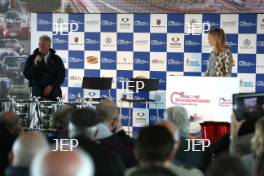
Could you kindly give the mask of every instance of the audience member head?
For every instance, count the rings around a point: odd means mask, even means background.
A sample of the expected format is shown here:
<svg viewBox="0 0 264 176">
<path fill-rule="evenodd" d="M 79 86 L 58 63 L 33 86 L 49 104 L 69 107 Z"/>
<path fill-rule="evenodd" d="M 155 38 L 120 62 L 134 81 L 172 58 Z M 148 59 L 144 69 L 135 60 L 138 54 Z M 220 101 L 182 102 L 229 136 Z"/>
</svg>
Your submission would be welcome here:
<svg viewBox="0 0 264 176">
<path fill-rule="evenodd" d="M 60 130 L 67 129 L 69 124 L 69 118 L 68 114 L 74 109 L 71 108 L 64 108 L 66 109 L 61 109 L 56 112 L 55 112 L 51 118 L 51 128 L 60 129 Z"/>
<path fill-rule="evenodd" d="M 95 110 L 91 108 L 84 108 L 80 109 L 77 109 L 72 111 L 69 115 L 70 120 L 69 127 L 69 136 L 72 138 L 78 136 L 85 136 L 90 138 L 93 139 L 96 137 L 97 130 L 98 130 L 96 125 L 98 124 L 98 119 Z"/>
<path fill-rule="evenodd" d="M 76 150 L 68 151 L 62 151 L 58 150 L 54 151 L 50 150 L 44 150 L 38 153 L 35 157 L 32 163 L 31 168 L 31 175 L 34 176 L 93 176 L 94 172 L 94 165 L 92 160 L 88 154 L 84 152 L 79 149 L 74 149 Z M 68 149 L 64 147 L 64 150 Z"/>
<path fill-rule="evenodd" d="M 244 176 L 248 176 L 248 173 L 243 163 L 240 158 L 233 156 L 225 155 L 219 156 L 210 166 L 207 172 L 207 176 Z"/>
<path fill-rule="evenodd" d="M 41 133 L 37 132 L 26 132 L 22 134 L 17 138 L 12 147 L 12 158 L 11 160 L 12 166 L 17 167 L 29 167 L 32 160 L 35 154 L 39 151 L 43 149 L 47 149 L 48 147 L 48 143 L 46 139 Z"/>
<path fill-rule="evenodd" d="M 39 52 L 43 54 L 47 54 L 48 53 L 51 46 L 51 38 L 47 35 L 43 35 L 39 37 L 39 45 L 38 43 L 39 49 L 38 47 Z"/>
<path fill-rule="evenodd" d="M 174 139 L 176 144 L 177 144 L 177 148 L 178 146 L 178 145 L 180 142 L 179 132 L 177 128 L 171 121 L 166 120 L 162 120 L 160 121 L 156 124 L 164 127 L 172 133 Z"/>
<path fill-rule="evenodd" d="M 170 121 L 179 129 L 180 135 L 182 137 L 188 138 L 189 136 L 189 128 L 190 124 L 187 111 L 184 107 L 178 106 L 174 106 L 176 107 L 171 107 L 167 109 L 166 110 L 164 115 L 166 119 Z"/>
<path fill-rule="evenodd" d="M 103 122 L 109 127 L 111 131 L 115 129 L 117 123 L 119 123 L 119 117 L 118 108 L 114 102 L 108 99 L 107 99 L 100 101 L 100 103 L 96 105 L 96 111 L 99 119 Z"/>
<path fill-rule="evenodd" d="M 136 150 L 135 152 L 137 157 L 142 164 L 147 164 L 151 165 L 153 162 L 153 164 L 160 163 L 162 164 L 172 160 L 173 159 L 175 154 L 174 141 L 172 133 L 164 127 L 159 125 L 154 125 L 156 126 L 151 126 L 143 128 L 139 133 L 139 135 L 136 141 Z"/>
<path fill-rule="evenodd" d="M 2 112 L 0 115 L 0 122 L 5 125 L 7 130 L 12 134 L 16 134 L 15 135 L 20 133 L 22 129 L 20 124 L 19 119 L 16 114 L 17 113 L 11 112 Z"/>
<path fill-rule="evenodd" d="M 259 156 L 263 154 L 264 154 L 264 116 L 263 118 L 259 119 L 256 124 L 255 128 L 255 132 L 253 137 L 252 140 L 252 148 L 254 152 L 257 156 Z"/>
</svg>

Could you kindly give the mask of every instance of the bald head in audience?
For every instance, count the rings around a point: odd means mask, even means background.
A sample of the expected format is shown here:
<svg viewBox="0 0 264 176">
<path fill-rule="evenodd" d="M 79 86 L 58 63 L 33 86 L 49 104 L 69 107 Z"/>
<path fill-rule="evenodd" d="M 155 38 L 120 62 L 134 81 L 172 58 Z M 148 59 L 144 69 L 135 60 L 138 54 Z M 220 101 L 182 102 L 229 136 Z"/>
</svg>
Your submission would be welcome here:
<svg viewBox="0 0 264 176">
<path fill-rule="evenodd" d="M 31 170 L 32 176 L 93 176 L 94 174 L 94 167 L 93 162 L 89 155 L 78 149 L 79 150 L 67 151 L 53 151 L 51 150 L 47 151 L 43 151 L 41 152 L 35 157 L 31 166 Z"/>
<path fill-rule="evenodd" d="M 43 149 L 48 149 L 48 143 L 46 139 L 41 133 L 31 131 L 33 132 L 26 132 L 20 135 L 16 140 L 13 145 L 12 150 L 12 160 L 11 162 L 13 167 L 29 167 L 34 156 L 37 152 Z"/>
</svg>

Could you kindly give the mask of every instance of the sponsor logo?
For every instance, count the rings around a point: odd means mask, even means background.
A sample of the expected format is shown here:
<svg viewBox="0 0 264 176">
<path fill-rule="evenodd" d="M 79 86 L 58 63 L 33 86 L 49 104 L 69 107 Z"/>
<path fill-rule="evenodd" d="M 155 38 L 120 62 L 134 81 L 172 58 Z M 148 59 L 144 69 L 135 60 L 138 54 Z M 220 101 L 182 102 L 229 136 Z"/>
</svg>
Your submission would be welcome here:
<svg viewBox="0 0 264 176">
<path fill-rule="evenodd" d="M 117 77 L 117 81 L 121 82 L 128 81 L 130 79 L 123 77 L 119 76 L 121 77 Z"/>
<path fill-rule="evenodd" d="M 98 57 L 94 56 L 90 56 L 86 57 L 86 62 L 89 64 L 97 64 L 98 62 Z"/>
<path fill-rule="evenodd" d="M 195 106 L 199 104 L 200 103 L 209 103 L 212 101 L 208 99 L 204 99 L 200 98 L 200 95 L 186 95 L 185 92 L 173 92 L 170 97 L 170 99 L 171 103 L 175 104 L 188 105 L 193 105 Z"/>
<path fill-rule="evenodd" d="M 69 62 L 78 63 L 83 61 L 81 58 L 69 57 Z"/>
<path fill-rule="evenodd" d="M 252 81 L 243 81 L 241 78 L 240 81 L 240 87 L 246 87 L 244 88 L 250 87 L 250 88 L 254 87 L 254 85 Z"/>
<path fill-rule="evenodd" d="M 88 44 L 92 45 L 93 44 L 99 44 L 99 41 L 97 40 L 89 39 L 85 39 L 85 43 Z"/>
<path fill-rule="evenodd" d="M 187 40 L 186 42 L 185 40 L 185 45 L 189 46 L 193 46 L 200 45 L 200 43 L 199 42 L 191 41 L 192 40 Z"/>
<path fill-rule="evenodd" d="M 166 43 L 161 41 L 155 40 L 151 40 L 151 45 L 160 46 L 161 45 L 165 45 Z"/>
<path fill-rule="evenodd" d="M 264 47 L 264 41 L 258 41 L 257 44 L 257 46 L 262 47 Z"/>
<path fill-rule="evenodd" d="M 198 22 L 197 21 L 196 19 L 191 19 L 189 22 L 190 25 L 192 25 Z"/>
<path fill-rule="evenodd" d="M 77 95 L 73 94 L 69 94 L 69 99 L 76 99 L 77 97 Z"/>
<path fill-rule="evenodd" d="M 156 21 L 156 25 L 160 25 L 161 23 L 161 19 L 157 19 Z"/>
<path fill-rule="evenodd" d="M 168 26 L 173 26 L 178 27 L 179 26 L 183 26 L 183 23 L 178 22 L 170 20 L 169 22 L 168 20 Z"/>
<path fill-rule="evenodd" d="M 231 41 L 232 42 L 226 42 L 226 45 L 231 46 L 236 46 L 238 44 L 236 43 L 235 43 Z"/>
<path fill-rule="evenodd" d="M 244 67 L 254 66 L 255 64 L 250 62 L 244 61 L 239 61 L 239 66 L 246 66 Z"/>
<path fill-rule="evenodd" d="M 68 22 L 73 23 L 80 25 L 83 24 L 82 22 L 78 20 L 73 20 L 73 19 Z"/>
<path fill-rule="evenodd" d="M 153 64 L 164 64 L 164 59 L 154 58 L 156 59 L 152 59 L 151 62 Z"/>
<path fill-rule="evenodd" d="M 99 21 L 97 20 L 90 20 L 86 21 L 86 24 L 93 25 L 98 25 L 99 23 Z"/>
<path fill-rule="evenodd" d="M 112 43 L 112 41 L 111 37 L 106 37 L 105 39 L 105 43 L 108 45 Z"/>
<path fill-rule="evenodd" d="M 130 19 L 126 17 L 122 18 L 121 17 L 120 26 L 120 27 L 126 29 L 124 28 L 129 28 L 131 26 Z"/>
<path fill-rule="evenodd" d="M 162 101 L 160 100 L 162 99 L 160 95 L 157 95 L 153 98 L 158 102 Z"/>
<path fill-rule="evenodd" d="M 232 104 L 232 100 L 231 99 L 227 99 L 227 98 L 222 97 L 220 98 L 219 99 L 219 106 L 231 106 Z"/>
<path fill-rule="evenodd" d="M 73 45 L 82 45 L 80 42 L 80 38 L 78 37 L 74 37 L 73 40 L 74 41 L 69 44 Z"/>
<path fill-rule="evenodd" d="M 202 63 L 204 65 L 208 65 L 209 61 L 207 60 L 203 60 Z"/>
<path fill-rule="evenodd" d="M 79 42 L 79 38 L 78 37 L 74 37 L 74 42 L 77 43 Z"/>
<path fill-rule="evenodd" d="M 150 63 L 148 61 L 141 59 L 137 58 L 136 57 L 134 61 L 136 65 L 137 64 L 145 64 Z"/>
<path fill-rule="evenodd" d="M 124 120 L 129 119 L 129 117 L 125 115 L 121 115 L 121 119 L 122 119 Z"/>
<path fill-rule="evenodd" d="M 162 20 L 160 19 L 156 19 L 155 24 L 151 26 L 153 27 L 164 28 L 166 26 L 162 25 Z"/>
<path fill-rule="evenodd" d="M 129 22 L 129 18 L 121 18 L 121 21 L 125 23 Z"/>
<path fill-rule="evenodd" d="M 67 43 L 67 41 L 62 39 L 56 38 L 54 38 L 53 41 L 53 43 L 58 44 L 62 44 Z"/>
<path fill-rule="evenodd" d="M 145 113 L 143 112 L 138 112 L 137 115 L 138 117 L 143 118 L 145 115 Z"/>
<path fill-rule="evenodd" d="M 209 26 L 218 26 L 219 24 L 215 22 L 206 21 L 202 22 L 205 24 L 209 24 Z"/>
<path fill-rule="evenodd" d="M 133 62 L 129 59 L 125 57 L 120 60 L 122 61 L 120 61 L 116 64 L 125 65 L 131 65 L 132 63 Z"/>
<path fill-rule="evenodd" d="M 191 60 L 188 58 L 186 60 L 186 65 L 187 67 L 191 66 L 192 67 L 196 66 L 200 66 L 200 62 L 199 61 Z"/>
<path fill-rule="evenodd" d="M 96 93 L 94 92 L 89 92 L 88 95 L 92 97 L 96 95 Z"/>
<path fill-rule="evenodd" d="M 171 65 L 180 65 L 184 63 L 178 60 L 168 59 L 168 64 Z"/>
<path fill-rule="evenodd" d="M 231 27 L 229 26 L 235 26 L 237 23 L 237 21 L 225 21 L 224 20 L 223 25 Z"/>
<path fill-rule="evenodd" d="M 170 40 L 170 44 L 169 42 L 170 46 L 170 47 L 174 48 L 178 48 L 181 47 L 182 43 L 180 42 L 180 38 L 175 36 L 173 36 Z"/>
<path fill-rule="evenodd" d="M 64 21 L 62 18 L 58 18 L 57 21 L 57 23 L 63 23 Z"/>
<path fill-rule="evenodd" d="M 135 26 L 146 26 L 150 24 L 144 21 L 142 21 L 136 20 L 134 23 Z"/>
<path fill-rule="evenodd" d="M 132 42 L 127 40 L 119 39 L 118 42 L 119 45 L 127 45 L 132 44 Z"/>
<path fill-rule="evenodd" d="M 37 23 L 39 24 L 37 25 L 48 25 L 52 23 L 51 21 L 46 20 L 42 19 L 38 19 Z"/>
<path fill-rule="evenodd" d="M 101 62 L 103 63 L 110 64 L 116 62 L 115 60 L 107 58 L 101 58 Z"/>
<path fill-rule="evenodd" d="M 110 26 L 115 25 L 115 23 L 111 21 L 106 20 L 102 20 L 101 24 L 105 26 Z"/>
<path fill-rule="evenodd" d="M 249 22 L 244 21 L 240 21 L 239 24 L 241 27 L 249 27 L 257 25 L 256 24 Z"/>
<path fill-rule="evenodd" d="M 136 40 L 135 43 L 137 44 L 144 45 L 148 43 L 148 40 Z"/>
<path fill-rule="evenodd" d="M 264 81 L 257 81 L 257 83 L 256 83 L 258 87 L 264 87 Z"/>
<path fill-rule="evenodd" d="M 245 39 L 243 42 L 244 46 L 246 47 L 250 46 L 251 42 L 249 39 Z"/>
<path fill-rule="evenodd" d="M 71 75 L 69 79 L 73 81 L 79 81 L 83 79 L 79 76 L 72 75 L 72 77 Z"/>
</svg>

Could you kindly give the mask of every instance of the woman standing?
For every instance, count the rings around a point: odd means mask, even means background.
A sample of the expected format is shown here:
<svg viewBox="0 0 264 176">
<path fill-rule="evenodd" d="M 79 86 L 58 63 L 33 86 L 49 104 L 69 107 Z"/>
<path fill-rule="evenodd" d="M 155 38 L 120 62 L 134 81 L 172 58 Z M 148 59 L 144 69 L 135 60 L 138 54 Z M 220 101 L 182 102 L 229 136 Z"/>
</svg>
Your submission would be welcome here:
<svg viewBox="0 0 264 176">
<path fill-rule="evenodd" d="M 225 43 L 225 33 L 223 29 L 219 28 L 214 28 L 209 31 L 208 37 L 208 41 L 209 43 L 213 48 L 213 50 L 210 55 L 207 70 L 204 76 L 221 77 L 231 77 L 232 68 L 233 64 L 233 59 L 231 51 L 229 49 Z"/>
</svg>

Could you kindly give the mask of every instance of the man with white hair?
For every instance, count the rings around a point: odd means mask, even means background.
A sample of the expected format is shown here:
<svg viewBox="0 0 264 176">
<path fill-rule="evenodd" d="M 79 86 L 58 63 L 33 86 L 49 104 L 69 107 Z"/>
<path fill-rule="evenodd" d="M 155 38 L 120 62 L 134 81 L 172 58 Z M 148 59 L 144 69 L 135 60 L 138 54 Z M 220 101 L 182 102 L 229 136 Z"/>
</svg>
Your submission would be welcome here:
<svg viewBox="0 0 264 176">
<path fill-rule="evenodd" d="M 33 132 L 26 132 L 22 134 L 17 138 L 12 147 L 12 152 L 10 156 L 10 160 L 11 166 L 8 167 L 5 172 L 5 176 L 25 176 L 29 175 L 29 168 L 33 158 L 35 154 L 39 151 L 43 149 L 47 149 L 48 147 L 48 143 L 45 137 L 41 133 L 35 132 L 31 131 Z"/>
<path fill-rule="evenodd" d="M 95 141 L 96 136 L 98 132 L 98 128 L 97 125 L 99 121 L 96 113 L 94 109 L 88 108 L 84 108 L 82 109 L 78 109 L 74 110 L 69 114 L 70 118 L 69 129 L 69 134 L 71 138 L 77 139 L 79 143 L 79 147 L 88 152 L 91 156 L 94 162 L 95 168 L 95 176 L 103 176 L 110 175 L 119 176 L 123 176 L 125 168 L 120 158 L 120 156 L 113 151 L 107 149 L 103 146 Z"/>
<path fill-rule="evenodd" d="M 133 139 L 125 133 L 121 126 L 119 114 L 117 106 L 114 102 L 108 99 L 107 99 L 100 101 L 100 103 L 96 105 L 96 110 L 98 117 L 102 122 L 97 125 L 98 129 L 98 134 L 96 135 L 96 139 L 103 145 L 107 148 L 112 151 L 114 151 L 120 155 L 126 167 L 127 168 L 134 167 L 137 163 L 137 161 L 134 155 L 135 143 L 134 139 Z"/>
<path fill-rule="evenodd" d="M 93 176 L 94 174 L 94 167 L 93 162 L 90 156 L 79 149 L 75 149 L 70 151 L 59 151 L 61 150 L 54 151 L 51 149 L 49 150 L 44 150 L 39 152 L 35 157 L 32 163 L 31 168 L 31 175 L 34 176 Z M 63 149 L 66 150 L 65 146 Z"/>
<path fill-rule="evenodd" d="M 179 129 L 180 141 L 180 146 L 177 152 L 177 154 L 175 160 L 176 164 L 182 164 L 188 166 L 194 167 L 200 169 L 201 171 L 205 171 L 206 167 L 206 166 L 209 162 L 209 156 L 208 152 L 204 151 L 202 151 L 202 146 L 200 145 L 196 145 L 194 149 L 199 150 L 201 151 L 193 151 L 192 149 L 189 151 L 185 151 L 185 150 L 190 147 L 187 146 L 192 146 L 193 142 L 189 142 L 190 138 L 190 121 L 187 110 L 184 107 L 178 106 L 167 108 L 164 114 L 165 119 L 169 120 L 170 121 Z"/>
<path fill-rule="evenodd" d="M 64 81 L 65 77 L 65 68 L 61 58 L 57 55 L 55 50 L 51 48 L 51 38 L 46 35 L 41 35 L 39 41 L 38 48 L 34 50 L 33 54 L 28 57 L 25 65 L 23 75 L 24 73 L 25 78 L 29 80 L 29 86 L 32 87 L 32 96 L 40 97 L 43 99 L 53 100 L 57 101 L 57 97 L 62 97 L 62 94 L 60 86 Z"/>
</svg>

